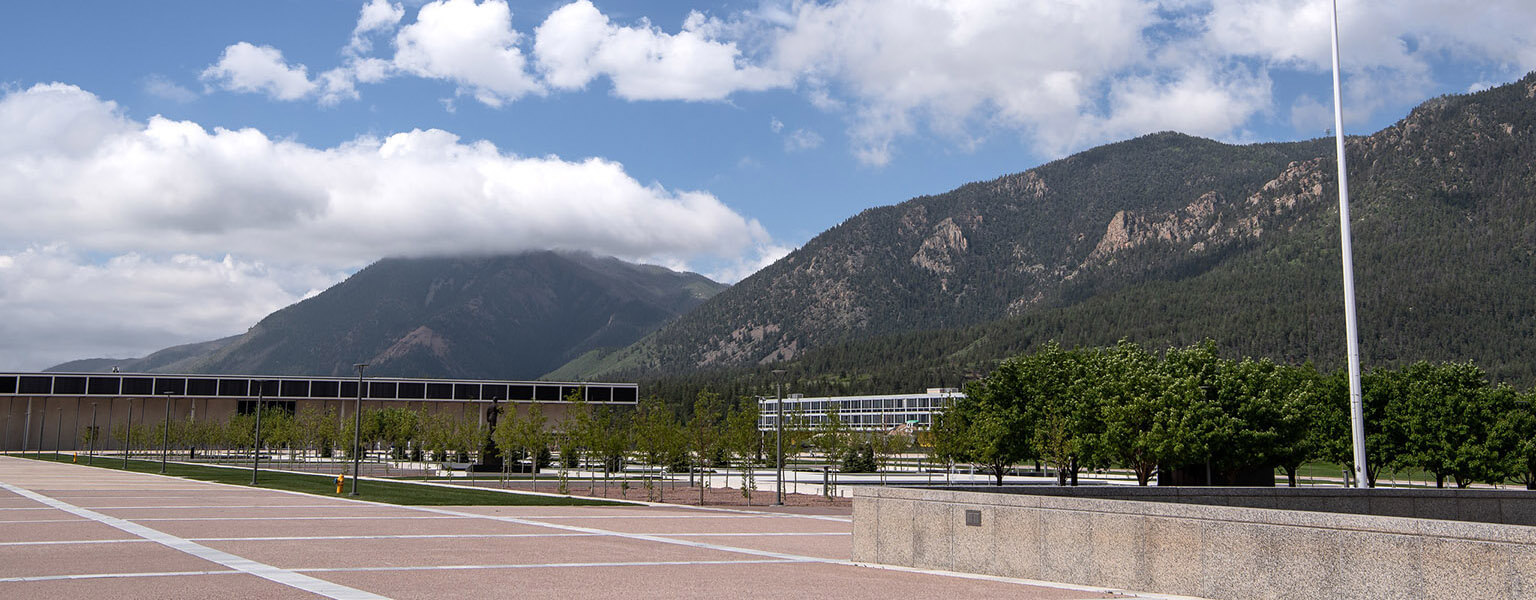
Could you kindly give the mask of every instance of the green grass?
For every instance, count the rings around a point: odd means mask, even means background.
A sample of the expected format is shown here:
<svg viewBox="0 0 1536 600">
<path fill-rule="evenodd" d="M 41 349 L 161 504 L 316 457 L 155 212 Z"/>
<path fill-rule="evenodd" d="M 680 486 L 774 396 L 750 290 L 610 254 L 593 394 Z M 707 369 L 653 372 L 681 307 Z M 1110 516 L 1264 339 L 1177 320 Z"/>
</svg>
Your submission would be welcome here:
<svg viewBox="0 0 1536 600">
<path fill-rule="evenodd" d="M 476 505 L 527 506 L 531 505 L 588 506 L 604 506 L 625 505 L 629 503 L 569 497 L 556 497 L 517 493 L 435 486 L 363 479 L 358 482 L 359 499 L 401 505 L 444 505 L 461 506 Z M 350 491 L 352 483 L 349 478 L 341 495 L 336 494 L 336 480 L 334 476 L 265 471 L 260 472 L 257 486 L 251 486 L 251 471 L 247 468 L 217 467 L 170 462 L 166 467 L 166 475 L 196 480 L 305 493 L 324 496 L 343 497 Z M 127 471 L 160 474 L 160 461 L 132 459 L 127 462 Z M 71 455 L 57 454 L 28 455 L 10 454 L 10 456 L 52 462 L 71 463 L 76 457 Z M 124 470 L 124 461 L 119 457 L 97 457 L 90 466 L 107 469 Z M 76 465 L 87 466 L 85 457 L 80 457 Z"/>
</svg>

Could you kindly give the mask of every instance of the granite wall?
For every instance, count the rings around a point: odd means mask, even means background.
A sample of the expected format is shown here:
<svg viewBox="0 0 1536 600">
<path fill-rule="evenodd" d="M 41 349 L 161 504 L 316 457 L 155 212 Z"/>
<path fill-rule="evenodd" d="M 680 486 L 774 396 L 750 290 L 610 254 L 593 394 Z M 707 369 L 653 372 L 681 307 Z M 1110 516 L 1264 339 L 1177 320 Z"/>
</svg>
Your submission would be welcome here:
<svg viewBox="0 0 1536 600">
<path fill-rule="evenodd" d="M 1536 598 L 1536 526 L 1189 503 L 1091 497 L 1117 493 L 1108 491 L 1030 493 L 1026 488 L 1007 493 L 872 487 L 854 491 L 854 561 L 948 570 L 1209 598 Z M 1486 492 L 1528 507 L 1536 498 L 1523 492 Z"/>
</svg>

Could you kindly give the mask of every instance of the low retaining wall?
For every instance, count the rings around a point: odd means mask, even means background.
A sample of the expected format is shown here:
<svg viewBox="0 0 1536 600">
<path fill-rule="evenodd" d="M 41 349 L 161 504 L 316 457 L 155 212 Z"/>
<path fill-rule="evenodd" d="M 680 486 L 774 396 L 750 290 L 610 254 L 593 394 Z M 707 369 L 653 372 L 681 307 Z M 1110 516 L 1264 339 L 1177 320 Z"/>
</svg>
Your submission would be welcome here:
<svg viewBox="0 0 1536 600">
<path fill-rule="evenodd" d="M 1150 492 L 1119 491 L 1127 488 L 1013 488 L 1008 493 L 900 488 L 862 488 L 855 490 L 853 560 L 1211 598 L 1536 598 L 1536 527 L 1495 523 L 1211 505 L 1223 493 L 1211 490 Z M 1409 511 L 1415 505 L 1440 515 L 1451 505 L 1481 507 L 1466 513 L 1511 515 L 1511 521 L 1532 518 L 1536 496 L 1522 492 L 1470 492 L 1471 504 L 1461 498 L 1409 493 L 1406 503 L 1357 498 L 1384 490 L 1339 490 L 1324 493 L 1338 510 L 1350 503 Z M 1278 490 L 1225 490 L 1226 495 L 1257 502 L 1283 503 L 1288 494 L 1297 505 L 1319 500 L 1315 493 Z"/>
</svg>

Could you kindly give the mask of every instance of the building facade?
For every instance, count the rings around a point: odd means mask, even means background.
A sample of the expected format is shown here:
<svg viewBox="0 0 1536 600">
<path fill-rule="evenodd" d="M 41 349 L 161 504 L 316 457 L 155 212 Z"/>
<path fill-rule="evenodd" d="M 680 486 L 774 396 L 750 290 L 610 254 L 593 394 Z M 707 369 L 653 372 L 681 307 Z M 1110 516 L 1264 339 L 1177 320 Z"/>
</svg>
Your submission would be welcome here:
<svg viewBox="0 0 1536 600">
<path fill-rule="evenodd" d="M 82 430 L 95 424 L 109 432 L 113 423 L 159 423 L 165 420 L 225 421 L 233 415 L 251 413 L 257 403 L 294 412 L 310 410 L 334 411 L 344 420 L 353 417 L 359 396 L 359 378 L 272 376 L 131 374 L 125 373 L 0 373 L 0 450 L 80 451 Z M 564 416 L 568 398 L 577 395 L 594 404 L 634 406 L 638 398 L 637 383 L 456 380 L 385 377 L 365 377 L 360 400 L 365 411 L 392 406 L 452 415 L 485 423 L 486 412 L 495 404 L 525 414 L 529 406 L 539 404 L 551 424 Z M 115 450 L 115 440 L 102 436 L 100 449 Z"/>
<path fill-rule="evenodd" d="M 797 427 L 816 429 L 822 425 L 830 411 L 834 412 L 846 428 L 856 431 L 886 431 L 905 426 L 920 430 L 931 428 L 933 416 L 951 403 L 966 396 L 954 388 L 929 388 L 925 393 L 822 397 L 805 397 L 799 394 L 793 394 L 784 399 L 783 411 L 786 428 Z M 776 430 L 778 421 L 778 401 L 773 398 L 759 398 L 759 429 L 763 431 Z"/>
</svg>

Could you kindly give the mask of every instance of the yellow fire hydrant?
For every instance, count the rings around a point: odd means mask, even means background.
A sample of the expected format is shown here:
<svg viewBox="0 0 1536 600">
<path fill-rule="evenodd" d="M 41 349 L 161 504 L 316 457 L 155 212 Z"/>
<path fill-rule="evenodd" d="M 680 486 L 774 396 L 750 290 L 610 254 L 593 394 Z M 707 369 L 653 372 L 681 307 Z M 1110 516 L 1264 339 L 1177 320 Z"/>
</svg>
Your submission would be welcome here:
<svg viewBox="0 0 1536 600">
<path fill-rule="evenodd" d="M 336 480 L 336 493 L 341 494 L 342 492 L 345 476 L 344 474 L 338 474 Z"/>
</svg>

